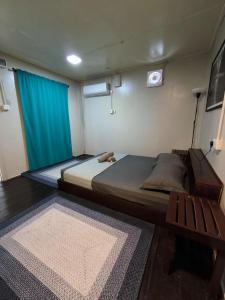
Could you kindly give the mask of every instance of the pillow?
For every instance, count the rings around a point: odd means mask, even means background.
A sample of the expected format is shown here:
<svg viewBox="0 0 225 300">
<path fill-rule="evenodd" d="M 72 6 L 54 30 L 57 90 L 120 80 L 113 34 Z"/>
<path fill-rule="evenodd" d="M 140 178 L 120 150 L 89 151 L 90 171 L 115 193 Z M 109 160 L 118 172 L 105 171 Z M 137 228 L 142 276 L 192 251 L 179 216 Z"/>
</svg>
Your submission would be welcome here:
<svg viewBox="0 0 225 300">
<path fill-rule="evenodd" d="M 173 160 L 177 161 L 181 161 L 181 159 L 179 155 L 171 153 L 160 153 L 157 157 L 157 162 L 164 161 L 164 162 Z"/>
<path fill-rule="evenodd" d="M 183 165 L 183 161 L 181 159 L 179 155 L 171 153 L 160 153 L 156 158 L 156 160 L 154 164 L 153 163 L 153 167 L 154 169 L 156 165 L 160 162 L 176 161 L 176 162 L 181 164 L 182 165 Z"/>
<path fill-rule="evenodd" d="M 141 187 L 142 189 L 153 190 L 167 191 L 169 192 L 174 191 L 181 192 L 185 192 L 184 185 L 183 187 L 184 182 L 184 178 L 186 171 L 186 169 L 182 161 L 170 159 L 168 160 L 162 161 L 158 161 L 158 162 L 149 177 L 146 179 Z"/>
</svg>

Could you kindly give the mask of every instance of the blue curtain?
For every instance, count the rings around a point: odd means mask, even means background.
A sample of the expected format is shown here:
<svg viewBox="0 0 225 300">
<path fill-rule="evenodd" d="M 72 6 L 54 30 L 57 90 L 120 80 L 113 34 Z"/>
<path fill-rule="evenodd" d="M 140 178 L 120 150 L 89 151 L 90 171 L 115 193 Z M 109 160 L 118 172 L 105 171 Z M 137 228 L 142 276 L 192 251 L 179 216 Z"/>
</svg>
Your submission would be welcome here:
<svg viewBox="0 0 225 300">
<path fill-rule="evenodd" d="M 30 170 L 34 170 L 54 164 L 72 158 L 72 152 L 70 126 L 68 108 L 68 86 L 64 84 L 35 75 L 21 70 L 16 71 L 20 96 L 24 124 L 28 158 Z"/>
</svg>

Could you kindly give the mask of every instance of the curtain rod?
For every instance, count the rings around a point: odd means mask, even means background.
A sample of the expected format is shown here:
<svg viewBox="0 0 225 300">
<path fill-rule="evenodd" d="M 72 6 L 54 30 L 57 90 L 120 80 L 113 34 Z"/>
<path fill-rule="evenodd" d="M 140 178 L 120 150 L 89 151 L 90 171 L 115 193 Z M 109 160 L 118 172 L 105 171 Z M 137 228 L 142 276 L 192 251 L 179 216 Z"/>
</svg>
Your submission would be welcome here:
<svg viewBox="0 0 225 300">
<path fill-rule="evenodd" d="M 60 80 L 49 78 L 48 75 L 42 75 L 35 73 L 33 73 L 29 71 L 24 71 L 20 69 L 15 68 L 11 68 L 13 69 L 10 69 L 10 71 L 16 72 L 20 70 L 24 72 L 26 72 L 32 75 L 33 75 L 44 78 L 45 79 L 49 80 L 53 82 L 54 82 L 67 86 L 69 89 L 69 84 L 65 83 L 66 82 L 61 82 Z"/>
<path fill-rule="evenodd" d="M 63 84 L 68 87 L 69 87 L 69 84 L 62 82 L 57 80 L 51 79 L 47 77 L 36 74 L 34 74 L 34 75 L 45 78 L 49 80 L 54 81 L 58 83 Z M 0 65 L 0 69 L 9 70 L 7 71 L 16 72 L 19 70 L 15 68 L 9 68 L 1 66 Z M 32 72 L 31 74 L 33 74 Z"/>
</svg>

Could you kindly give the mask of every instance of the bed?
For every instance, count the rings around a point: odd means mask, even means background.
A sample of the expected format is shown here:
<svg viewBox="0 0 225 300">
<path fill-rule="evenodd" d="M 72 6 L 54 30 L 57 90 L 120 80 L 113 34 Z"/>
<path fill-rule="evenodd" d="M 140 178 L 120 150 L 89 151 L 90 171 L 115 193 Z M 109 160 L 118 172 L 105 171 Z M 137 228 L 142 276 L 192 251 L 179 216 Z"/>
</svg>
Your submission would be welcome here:
<svg viewBox="0 0 225 300">
<path fill-rule="evenodd" d="M 69 167 L 62 170 L 61 179 L 58 180 L 59 189 L 64 191 L 87 199 L 98 203 L 119 211 L 126 213 L 145 220 L 155 224 L 161 225 L 165 225 L 165 219 L 170 193 L 158 191 L 144 190 L 140 188 L 143 182 L 152 170 L 156 162 L 156 158 L 152 157 L 138 156 L 122 154 L 115 154 L 117 161 L 114 163 L 98 163 L 98 156 L 94 157 L 75 166 Z M 192 149 L 187 152 L 187 157 L 183 157 L 187 168 L 187 174 L 185 180 L 185 192 L 190 193 L 207 196 L 211 196 L 209 189 L 210 181 L 206 182 L 206 188 L 202 183 L 202 177 L 199 188 L 197 180 L 201 173 L 200 168 L 204 168 L 204 173 L 207 169 L 208 175 L 210 174 L 212 182 L 212 176 L 216 176 L 206 158 L 200 163 L 195 159 L 199 156 L 200 160 L 203 154 L 201 150 L 196 150 Z M 219 190 L 217 194 L 213 193 L 211 198 L 219 201 Z M 213 182 L 212 191 L 215 192 L 215 182 Z M 215 178 L 218 182 L 218 177 Z"/>
<path fill-rule="evenodd" d="M 141 185 L 151 171 L 156 161 L 155 157 L 136 156 L 116 153 L 115 156 L 117 161 L 114 163 L 98 163 L 98 156 L 95 157 L 77 165 L 63 169 L 61 175 L 61 180 L 59 180 L 59 188 L 63 190 L 98 202 L 114 209 L 120 207 L 120 210 L 145 219 L 152 215 L 151 220 L 153 218 L 155 223 L 161 223 L 163 221 L 169 198 L 169 193 L 145 190 L 140 188 Z"/>
</svg>

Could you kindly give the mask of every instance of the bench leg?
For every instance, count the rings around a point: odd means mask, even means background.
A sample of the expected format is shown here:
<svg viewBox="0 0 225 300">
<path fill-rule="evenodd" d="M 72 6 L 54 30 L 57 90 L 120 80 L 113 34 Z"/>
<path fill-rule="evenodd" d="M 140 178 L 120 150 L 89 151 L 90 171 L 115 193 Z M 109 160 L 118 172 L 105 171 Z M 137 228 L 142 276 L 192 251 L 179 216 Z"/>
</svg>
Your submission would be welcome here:
<svg viewBox="0 0 225 300">
<path fill-rule="evenodd" d="M 164 263 L 164 270 L 165 274 L 170 275 L 173 273 L 174 269 L 173 264 L 174 266 L 174 259 L 176 251 L 175 249 L 176 247 L 176 237 L 172 232 L 168 231 L 168 235 L 169 237 L 166 241 L 167 257 L 166 261 Z"/>
<path fill-rule="evenodd" d="M 225 252 L 221 251 L 218 251 L 212 275 L 209 284 L 209 296 L 211 297 L 210 299 L 214 298 L 215 300 L 218 293 L 225 266 Z"/>
</svg>

